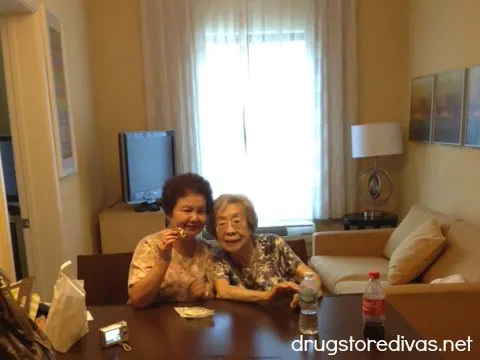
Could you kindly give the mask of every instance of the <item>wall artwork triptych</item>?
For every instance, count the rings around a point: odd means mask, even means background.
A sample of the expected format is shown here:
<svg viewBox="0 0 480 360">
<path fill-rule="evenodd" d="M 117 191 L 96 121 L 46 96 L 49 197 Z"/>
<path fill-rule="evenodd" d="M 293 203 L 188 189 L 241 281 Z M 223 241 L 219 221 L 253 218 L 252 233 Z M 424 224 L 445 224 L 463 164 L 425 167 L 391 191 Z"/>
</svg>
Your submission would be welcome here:
<svg viewBox="0 0 480 360">
<path fill-rule="evenodd" d="M 410 122 L 409 133 L 409 140 L 418 142 L 468 146 L 473 147 L 480 147 L 480 65 L 466 69 L 456 69 L 433 75 L 414 78 L 411 85 Z"/>
</svg>

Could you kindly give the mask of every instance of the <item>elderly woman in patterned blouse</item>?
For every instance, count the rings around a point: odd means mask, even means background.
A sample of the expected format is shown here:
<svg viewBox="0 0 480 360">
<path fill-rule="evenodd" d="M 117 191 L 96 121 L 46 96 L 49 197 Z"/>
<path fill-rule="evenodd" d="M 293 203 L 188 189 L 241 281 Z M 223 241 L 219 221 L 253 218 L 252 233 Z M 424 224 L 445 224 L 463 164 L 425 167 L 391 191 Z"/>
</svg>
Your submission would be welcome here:
<svg viewBox="0 0 480 360">
<path fill-rule="evenodd" d="M 198 236 L 203 229 L 213 205 L 212 191 L 209 183 L 199 175 L 189 173 L 174 177 L 165 183 L 162 193 L 161 203 L 166 215 L 169 226 L 165 229 L 145 237 L 141 240 L 137 246 L 132 259 L 129 272 L 128 286 L 129 300 L 133 307 L 140 308 L 148 306 L 154 302 L 171 301 L 188 301 L 214 298 L 213 260 L 210 245 Z"/>
<path fill-rule="evenodd" d="M 281 237 L 274 235 L 255 234 L 258 222 L 257 215 L 251 202 L 246 196 L 226 194 L 221 196 L 215 201 L 212 214 L 207 223 L 207 230 L 216 237 L 222 249 L 214 253 L 215 271 L 215 285 L 217 298 L 249 302 L 270 302 L 277 298 L 294 294 L 289 307 L 295 308 L 298 303 L 298 284 L 307 272 L 313 272 L 308 266 L 304 264 Z"/>
</svg>

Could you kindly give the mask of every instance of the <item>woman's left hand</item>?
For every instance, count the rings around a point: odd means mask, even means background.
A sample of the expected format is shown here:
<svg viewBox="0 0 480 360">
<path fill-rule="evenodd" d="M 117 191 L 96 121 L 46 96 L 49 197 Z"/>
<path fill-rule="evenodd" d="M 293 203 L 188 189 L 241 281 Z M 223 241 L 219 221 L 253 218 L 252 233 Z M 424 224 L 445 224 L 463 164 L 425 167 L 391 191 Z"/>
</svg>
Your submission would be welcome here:
<svg viewBox="0 0 480 360">
<path fill-rule="evenodd" d="M 214 294 L 212 289 L 211 288 L 205 281 L 199 279 L 194 281 L 193 281 L 190 286 L 190 291 L 191 295 L 197 299 L 212 299 L 214 298 Z"/>
<path fill-rule="evenodd" d="M 296 294 L 294 294 L 291 301 L 289 306 L 292 310 L 296 309 L 299 305 L 299 297 L 298 293 Z"/>
<path fill-rule="evenodd" d="M 299 295 L 298 293 L 293 296 L 289 306 L 292 310 L 296 309 L 299 305 Z M 319 290 L 317 294 L 317 297 L 319 301 L 322 298 L 323 294 L 321 290 Z"/>
</svg>

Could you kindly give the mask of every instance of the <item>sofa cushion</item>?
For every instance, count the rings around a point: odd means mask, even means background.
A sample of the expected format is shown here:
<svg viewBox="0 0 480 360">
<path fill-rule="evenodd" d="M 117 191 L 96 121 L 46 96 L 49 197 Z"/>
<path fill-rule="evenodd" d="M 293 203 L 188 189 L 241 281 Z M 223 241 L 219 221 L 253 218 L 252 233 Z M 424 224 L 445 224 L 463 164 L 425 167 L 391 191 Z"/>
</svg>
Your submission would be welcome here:
<svg viewBox="0 0 480 360">
<path fill-rule="evenodd" d="M 424 274 L 421 282 L 428 283 L 438 278 L 443 278 L 455 274 L 459 274 L 464 278 L 466 282 L 480 282 L 480 226 L 461 220 L 457 220 L 452 225 L 446 236 L 446 245 L 443 251 L 438 258 Z"/>
<path fill-rule="evenodd" d="M 388 280 L 392 285 L 408 283 L 422 273 L 439 255 L 445 244 L 445 238 L 436 220 L 432 219 L 425 222 L 408 236 L 396 249 L 391 256 L 389 264 Z"/>
<path fill-rule="evenodd" d="M 346 294 L 363 294 L 369 281 L 365 280 L 366 281 L 339 281 L 336 285 L 333 292 L 335 295 Z M 383 289 L 393 286 L 387 281 L 379 281 Z"/>
<path fill-rule="evenodd" d="M 387 259 L 382 257 L 354 256 L 313 256 L 310 260 L 310 265 L 319 275 L 322 281 L 323 286 L 325 286 L 327 290 L 333 293 L 336 285 L 340 281 L 348 281 L 368 280 L 368 272 L 373 271 L 380 271 L 380 280 L 387 280 L 388 269 L 389 263 Z"/>
<path fill-rule="evenodd" d="M 421 206 L 417 204 L 411 207 L 408 213 L 391 235 L 384 248 L 383 255 L 389 259 L 390 259 L 393 253 L 400 243 L 407 238 L 407 236 L 420 226 L 424 222 L 431 219 L 436 219 L 441 228 L 444 235 L 445 235 L 454 219 L 444 214 Z"/>
</svg>

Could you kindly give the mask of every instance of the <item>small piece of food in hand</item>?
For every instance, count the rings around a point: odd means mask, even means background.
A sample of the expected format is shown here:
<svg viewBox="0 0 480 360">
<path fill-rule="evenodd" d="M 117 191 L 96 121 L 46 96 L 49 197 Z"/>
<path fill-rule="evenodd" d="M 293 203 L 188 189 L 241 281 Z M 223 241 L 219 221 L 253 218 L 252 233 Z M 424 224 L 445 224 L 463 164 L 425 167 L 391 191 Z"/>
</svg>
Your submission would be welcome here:
<svg viewBox="0 0 480 360">
<path fill-rule="evenodd" d="M 183 239 L 185 236 L 185 230 L 182 228 L 178 227 L 177 229 L 179 236 L 180 239 Z"/>
</svg>

